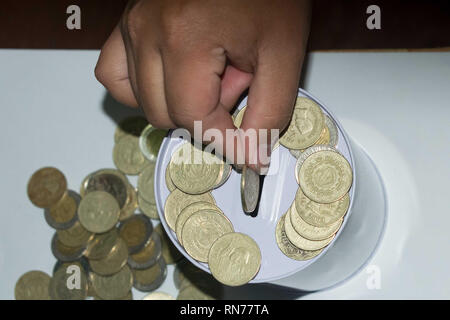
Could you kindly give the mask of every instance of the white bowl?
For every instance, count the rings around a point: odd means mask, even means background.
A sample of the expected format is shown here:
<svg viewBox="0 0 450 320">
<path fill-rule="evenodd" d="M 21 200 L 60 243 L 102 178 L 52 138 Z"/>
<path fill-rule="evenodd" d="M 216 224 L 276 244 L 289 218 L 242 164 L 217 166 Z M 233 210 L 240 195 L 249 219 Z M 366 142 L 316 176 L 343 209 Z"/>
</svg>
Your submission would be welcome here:
<svg viewBox="0 0 450 320">
<path fill-rule="evenodd" d="M 333 119 L 337 125 L 339 137 L 337 148 L 340 152 L 350 163 L 353 173 L 353 183 L 349 192 L 350 196 L 350 206 L 340 229 L 331 243 L 315 258 L 305 261 L 297 261 L 289 258 L 282 253 L 276 244 L 275 231 L 278 220 L 286 212 L 293 202 L 298 186 L 295 178 L 294 171 L 296 160 L 285 147 L 281 146 L 275 149 L 273 153 L 269 173 L 265 179 L 258 214 L 255 218 L 245 214 L 241 204 L 240 181 L 241 175 L 233 171 L 226 183 L 219 188 L 212 191 L 217 204 L 233 224 L 235 231 L 245 233 L 254 239 L 260 247 L 262 256 L 261 267 L 258 273 L 250 283 L 260 283 L 274 281 L 291 275 L 314 263 L 318 259 L 332 246 L 344 228 L 352 210 L 355 186 L 355 166 L 349 140 L 341 125 L 322 103 L 304 90 L 299 89 L 298 96 L 308 97 L 314 101 L 322 108 L 323 112 Z M 184 141 L 180 138 L 171 136 L 172 130 L 162 143 L 155 169 L 155 196 L 159 217 L 170 239 L 188 260 L 204 271 L 209 272 L 208 264 L 199 262 L 192 258 L 178 242 L 175 232 L 168 227 L 164 215 L 164 206 L 166 199 L 170 193 L 166 186 L 165 179 L 165 171 L 174 150 Z M 239 109 L 246 105 L 247 97 L 239 105 Z M 271 175 L 275 168 L 279 170 L 276 175 Z"/>
</svg>

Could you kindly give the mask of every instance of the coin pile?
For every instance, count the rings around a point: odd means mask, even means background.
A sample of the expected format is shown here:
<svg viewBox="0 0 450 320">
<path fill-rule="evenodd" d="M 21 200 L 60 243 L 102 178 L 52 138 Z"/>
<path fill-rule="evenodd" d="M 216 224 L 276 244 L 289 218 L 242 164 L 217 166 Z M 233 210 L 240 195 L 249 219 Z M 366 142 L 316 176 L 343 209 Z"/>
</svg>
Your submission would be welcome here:
<svg viewBox="0 0 450 320">
<path fill-rule="evenodd" d="M 323 114 L 319 106 L 313 101 L 307 98 L 299 97 L 296 102 L 292 119 L 286 131 L 280 138 L 279 143 L 289 149 L 292 155 L 297 158 L 294 174 L 299 186 L 294 200 L 287 212 L 279 219 L 276 228 L 276 241 L 281 251 L 291 259 L 300 260 L 307 260 L 319 255 L 334 238 L 341 226 L 345 215 L 349 207 L 350 199 L 348 192 L 352 184 L 352 169 L 349 163 L 336 147 L 338 140 L 338 130 L 332 119 Z"/>
<path fill-rule="evenodd" d="M 132 299 L 132 287 L 144 292 L 154 291 L 162 284 L 166 277 L 167 271 L 166 264 L 173 264 L 180 260 L 181 255 L 173 245 L 160 224 L 154 228 L 150 218 L 157 218 L 152 183 L 146 183 L 153 179 L 154 162 L 166 131 L 152 128 L 143 117 L 128 118 L 120 124 L 115 133 L 115 145 L 112 158 L 118 169 L 102 169 L 89 174 L 82 182 L 79 194 L 67 188 L 67 182 L 64 174 L 54 167 L 43 168 L 35 172 L 29 180 L 27 192 L 30 200 L 36 206 L 44 209 L 44 216 L 48 224 L 56 230 L 51 242 L 51 251 L 57 259 L 52 276 L 42 271 L 30 271 L 21 276 L 16 284 L 15 293 L 16 299 L 84 299 L 89 296 L 98 299 Z M 137 191 L 130 182 L 126 175 L 139 175 Z M 74 287 L 67 286 L 70 281 L 78 284 Z M 138 204 L 142 213 L 136 214 Z"/>
<path fill-rule="evenodd" d="M 191 257 L 200 262 L 208 263 L 211 273 L 217 280 L 226 285 L 235 286 L 247 283 L 260 271 L 261 255 L 258 245 L 247 235 L 235 232 L 232 224 L 223 211 L 217 206 L 211 190 L 219 187 L 226 182 L 231 172 L 231 166 L 212 154 L 185 141 L 175 150 L 166 169 L 166 186 L 171 192 L 165 202 L 164 212 L 166 223 L 175 233 L 180 244 Z"/>
</svg>

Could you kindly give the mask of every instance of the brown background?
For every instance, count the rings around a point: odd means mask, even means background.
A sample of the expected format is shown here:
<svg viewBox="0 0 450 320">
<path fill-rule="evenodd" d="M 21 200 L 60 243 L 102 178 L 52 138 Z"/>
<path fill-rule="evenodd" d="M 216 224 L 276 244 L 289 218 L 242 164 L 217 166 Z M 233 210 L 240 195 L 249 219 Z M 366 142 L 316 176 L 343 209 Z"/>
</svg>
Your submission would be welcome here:
<svg viewBox="0 0 450 320">
<path fill-rule="evenodd" d="M 312 29 L 309 45 L 309 50 L 333 50 L 413 49 L 450 47 L 450 1 L 390 1 L 338 0 L 332 1 L 314 0 Z M 126 0 L 22 0 L 1 0 L 0 5 L 0 48 L 33 48 L 96 49 L 101 46 L 121 16 Z M 81 30 L 67 30 L 66 25 L 66 9 L 71 3 L 81 7 Z M 366 9 L 371 3 L 381 7 L 381 30 L 367 30 L 366 25 Z"/>
</svg>

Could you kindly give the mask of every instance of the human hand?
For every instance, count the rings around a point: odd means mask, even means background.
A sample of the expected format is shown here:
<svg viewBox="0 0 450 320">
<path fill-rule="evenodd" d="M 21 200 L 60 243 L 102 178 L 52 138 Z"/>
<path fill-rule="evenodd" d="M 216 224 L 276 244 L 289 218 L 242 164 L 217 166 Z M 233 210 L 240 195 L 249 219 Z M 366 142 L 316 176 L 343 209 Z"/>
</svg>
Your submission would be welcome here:
<svg viewBox="0 0 450 320">
<path fill-rule="evenodd" d="M 281 2 L 274 0 L 221 0 L 211 1 L 189 0 L 141 0 L 130 2 L 120 22 L 102 48 L 95 72 L 97 78 L 119 102 L 133 107 L 141 106 L 151 124 L 161 128 L 186 128 L 193 134 L 195 120 L 202 120 L 202 132 L 212 128 L 218 129 L 222 133 L 223 141 L 216 140 L 211 143 L 231 161 L 238 162 L 240 156 L 245 157 L 245 162 L 258 171 L 262 165 L 259 157 L 257 163 L 251 163 L 251 155 L 257 154 L 263 148 L 270 152 L 269 141 L 258 141 L 253 144 L 244 139 L 226 139 L 226 129 L 235 129 L 230 112 L 243 92 L 249 88 L 247 109 L 241 127 L 244 131 L 248 129 L 284 129 L 289 121 L 295 101 L 309 30 L 309 18 L 310 6 L 308 0 L 286 0 Z M 226 150 L 234 150 L 233 155 Z"/>
</svg>

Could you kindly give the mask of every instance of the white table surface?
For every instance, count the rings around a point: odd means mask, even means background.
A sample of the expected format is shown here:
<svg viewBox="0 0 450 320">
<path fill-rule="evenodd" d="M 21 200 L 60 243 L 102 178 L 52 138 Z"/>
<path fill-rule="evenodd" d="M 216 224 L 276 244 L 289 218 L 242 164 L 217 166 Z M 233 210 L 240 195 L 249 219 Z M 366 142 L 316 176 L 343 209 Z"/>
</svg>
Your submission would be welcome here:
<svg viewBox="0 0 450 320">
<path fill-rule="evenodd" d="M 369 265 L 376 265 L 381 272 L 381 289 L 369 289 L 366 284 L 369 276 L 365 269 L 344 284 L 332 289 L 305 295 L 303 299 L 331 299 L 450 298 L 450 219 L 449 192 L 450 172 L 450 53 L 398 53 L 311 53 L 305 71 L 304 88 L 324 102 L 341 121 L 349 135 L 365 148 L 376 163 L 384 179 L 389 199 L 388 221 L 382 243 Z M 89 173 L 99 168 L 112 167 L 113 134 L 117 121 L 137 112 L 120 105 L 107 96 L 105 89 L 94 79 L 93 70 L 98 55 L 98 51 L 64 51 L 0 50 L 0 104 L 2 112 L 0 119 L 0 167 L 2 171 L 0 178 L 0 299 L 13 299 L 15 282 L 26 271 L 37 269 L 51 273 L 55 260 L 50 250 L 50 240 L 54 231 L 46 224 L 42 210 L 31 205 L 26 194 L 26 185 L 31 174 L 38 168 L 49 165 L 57 167 L 65 173 L 71 189 L 78 190 L 82 179 Z M 172 277 L 173 267 L 169 266 L 168 278 L 159 290 L 177 296 Z M 135 298 L 141 298 L 144 294 L 134 291 Z"/>
</svg>

